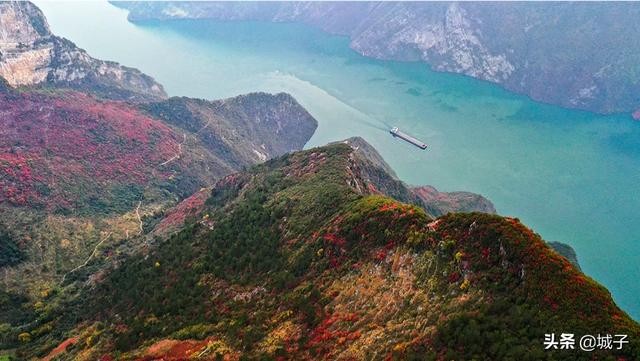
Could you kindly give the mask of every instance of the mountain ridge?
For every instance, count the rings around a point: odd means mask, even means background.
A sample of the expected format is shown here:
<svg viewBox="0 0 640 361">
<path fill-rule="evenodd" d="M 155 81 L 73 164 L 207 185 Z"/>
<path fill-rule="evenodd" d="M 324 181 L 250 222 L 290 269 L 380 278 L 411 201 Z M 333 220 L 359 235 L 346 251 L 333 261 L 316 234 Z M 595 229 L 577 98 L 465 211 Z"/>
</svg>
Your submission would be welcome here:
<svg viewBox="0 0 640 361">
<path fill-rule="evenodd" d="M 350 47 L 364 56 L 382 59 L 426 62 L 435 70 L 462 74 L 499 84 L 508 90 L 524 94 L 537 101 L 602 113 L 624 113 L 637 115 L 640 108 L 638 69 L 633 54 L 640 54 L 640 45 L 632 35 L 640 30 L 636 20 L 640 13 L 638 4 L 558 3 L 399 2 L 365 2 L 346 3 L 326 2 L 287 2 L 275 3 L 251 2 L 235 3 L 213 2 L 164 2 L 160 3 L 112 2 L 115 6 L 128 9 L 130 21 L 186 19 L 213 19 L 227 21 L 257 20 L 279 22 L 302 22 L 330 33 L 350 37 Z"/>
<path fill-rule="evenodd" d="M 203 359 L 277 358 L 288 359 L 504 359 L 514 357 L 534 359 L 581 359 L 577 352 L 543 351 L 543 333 L 563 329 L 587 333 L 601 328 L 631 335 L 627 349 L 597 354 L 630 361 L 638 356 L 637 337 L 640 327 L 614 304 L 609 293 L 556 253 L 538 236 L 514 218 L 478 213 L 453 213 L 434 219 L 422 209 L 381 195 L 369 187 L 365 169 L 351 145 L 338 143 L 278 157 L 220 181 L 210 191 L 203 210 L 195 213 L 177 233 L 131 257 L 81 291 L 80 300 L 60 304 L 42 320 L 66 326 L 44 334 L 21 349 L 22 355 L 45 354 L 66 342 L 75 345 L 55 354 L 62 359 L 177 360 L 196 355 Z M 76 314 L 84 315 L 78 321 L 68 318 Z"/>
</svg>

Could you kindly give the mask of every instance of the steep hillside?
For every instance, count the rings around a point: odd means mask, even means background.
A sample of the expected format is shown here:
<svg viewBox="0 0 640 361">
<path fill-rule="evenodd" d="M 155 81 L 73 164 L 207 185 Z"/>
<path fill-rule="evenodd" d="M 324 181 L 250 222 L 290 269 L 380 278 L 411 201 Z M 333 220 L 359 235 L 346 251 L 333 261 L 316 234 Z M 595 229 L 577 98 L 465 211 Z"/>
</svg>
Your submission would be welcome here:
<svg viewBox="0 0 640 361">
<path fill-rule="evenodd" d="M 73 296 L 73 281 L 97 275 L 101 269 L 88 267 L 107 249 L 121 247 L 111 258 L 124 257 L 146 245 L 143 235 L 155 219 L 162 217 L 165 209 L 229 174 L 289 151 L 301 149 L 314 132 L 317 123 L 293 98 L 285 94 L 253 94 L 212 102 L 183 98 L 164 101 L 163 89 L 149 77 L 133 69 L 94 59 L 68 41 L 52 35 L 40 10 L 29 2 L 0 2 L 0 254 L 0 341 L 5 342 L 6 322 L 28 323 L 33 321 L 31 304 L 63 286 Z M 182 103 L 194 112 L 188 114 L 182 110 Z"/>
<path fill-rule="evenodd" d="M 214 103 L 188 99 L 145 105 L 159 111 L 155 119 L 124 103 L 101 101 L 81 93 L 57 91 L 53 93 L 24 92 L 0 94 L 0 166 L 3 171 L 0 175 L 0 203 L 39 208 L 54 212 L 84 211 L 94 213 L 117 212 L 132 207 L 148 189 L 157 188 L 185 197 L 216 179 L 242 168 L 302 147 L 315 130 L 316 121 L 288 95 L 251 94 Z M 194 112 L 205 110 L 206 114 L 186 114 L 179 111 L 181 105 L 193 103 L 208 104 Z M 222 110 L 213 107 L 217 104 L 232 104 Z"/>
<path fill-rule="evenodd" d="M 468 192 L 440 192 L 435 188 L 431 186 L 421 186 L 419 187 L 413 187 L 412 190 L 424 203 L 433 205 L 433 207 L 440 210 L 439 214 L 444 214 L 452 212 L 458 212 L 462 210 L 469 212 L 481 212 L 494 214 L 496 211 L 492 203 L 488 200 L 480 195 Z"/>
<path fill-rule="evenodd" d="M 430 186 L 411 187 L 402 182 L 374 147 L 360 137 L 354 137 L 343 141 L 334 143 L 334 145 L 347 144 L 353 149 L 350 158 L 350 163 L 357 166 L 358 178 L 363 180 L 362 182 L 354 181 L 353 186 L 357 191 L 366 193 L 384 195 L 399 201 L 412 204 L 422 208 L 431 216 L 440 216 L 452 212 L 473 212 L 496 213 L 495 209 L 490 201 L 480 195 L 464 192 L 445 193 L 434 191 L 433 197 L 423 197 L 416 189 L 436 189 Z M 186 222 L 205 210 L 207 200 L 212 188 L 220 187 L 218 183 L 212 187 L 203 188 L 164 213 L 162 218 L 150 219 L 148 223 L 149 230 L 156 235 L 165 236 L 182 227 Z M 234 174 L 218 182 L 227 182 L 231 179 L 242 178 L 242 174 Z M 458 194 L 462 194 L 474 201 L 457 201 Z"/>
<path fill-rule="evenodd" d="M 361 173 L 366 182 L 369 191 L 386 195 L 394 199 L 422 207 L 432 216 L 440 216 L 452 212 L 470 212 L 497 213 L 491 201 L 480 195 L 468 192 L 440 192 L 431 186 L 423 186 L 413 187 L 406 184 L 400 180 L 392 169 L 375 149 L 362 138 L 356 137 L 344 141 L 354 148 L 353 157 L 360 165 Z"/>
<path fill-rule="evenodd" d="M 98 95 L 105 98 L 138 101 L 144 101 L 164 98 L 166 95 L 161 85 L 148 76 L 135 69 L 122 66 L 116 63 L 94 59 L 70 41 L 53 35 L 42 12 L 32 3 L 24 1 L 2 1 L 0 5 L 0 75 L 12 87 L 34 86 L 43 87 L 53 86 L 58 87 L 66 87 Z"/>
<path fill-rule="evenodd" d="M 19 250 L 21 256 L 3 255 L 1 285 L 15 294 L 29 293 L 34 297 L 76 273 L 97 255 L 102 248 L 128 240 L 128 246 L 135 249 L 142 241 L 134 236 L 145 232 L 145 224 L 155 217 L 161 216 L 166 208 L 224 176 L 283 153 L 289 149 L 300 149 L 316 128 L 316 121 L 288 95 L 251 94 L 218 102 L 222 104 L 233 104 L 232 111 L 210 110 L 211 120 L 197 115 L 187 118 L 179 114 L 165 114 L 163 118 L 152 116 L 128 103 L 100 100 L 85 94 L 67 90 L 49 90 L 45 92 L 0 91 L 0 224 L 11 232 L 14 243 L 1 242 L 3 250 Z M 217 135 L 227 136 L 222 143 L 207 141 Z M 282 124 L 283 128 L 274 133 L 274 124 Z M 210 120 L 210 124 L 204 130 L 199 126 Z M 260 149 L 260 157 L 251 151 Z M 258 138 L 256 134 L 272 134 Z"/>
<path fill-rule="evenodd" d="M 640 327 L 614 304 L 608 292 L 550 249 L 544 241 L 516 219 L 479 213 L 449 214 L 434 220 L 420 208 L 373 193 L 354 148 L 341 143 L 286 155 L 219 181 L 209 194 L 203 210 L 194 214 L 181 231 L 137 256 L 128 259 L 86 287 L 79 298 L 50 297 L 36 310 L 39 323 L 8 332 L 22 332 L 22 343 L 17 352 L 20 357 L 55 355 L 60 360 L 292 359 L 415 359 L 498 360 L 605 359 L 632 360 L 640 358 Z M 544 333 L 567 331 L 579 334 L 606 332 L 629 335 L 630 342 L 621 350 L 587 353 L 575 350 L 543 351 Z"/>
<path fill-rule="evenodd" d="M 301 149 L 314 132 L 317 126 L 315 119 L 289 95 L 284 93 L 273 95 L 262 93 L 255 93 L 222 100 L 212 101 L 180 97 L 176 97 L 160 102 L 145 104 L 141 106 L 151 115 L 159 118 L 193 135 L 206 146 L 215 149 L 224 149 L 225 160 L 231 167 L 238 168 L 264 161 L 275 156 Z"/>
<path fill-rule="evenodd" d="M 640 7 L 639 3 L 569 2 L 546 3 L 417 2 L 154 2 L 113 2 L 117 6 L 128 8 L 133 21 L 152 19 L 208 18 L 222 20 L 258 20 L 282 22 L 295 21 L 306 23 L 331 33 L 350 36 L 352 48 L 362 54 L 376 58 L 427 62 L 434 70 L 460 73 L 497 83 L 510 90 L 528 95 L 535 100 L 603 113 L 622 112 L 632 113 L 640 108 L 640 66 L 635 60 L 640 52 L 640 42 L 636 35 L 640 30 Z"/>
<path fill-rule="evenodd" d="M 189 153 L 170 164 L 163 164 L 179 152 L 183 136 L 162 122 L 145 116 L 135 109 L 123 103 L 103 102 L 85 94 L 74 92 L 59 92 L 54 94 L 38 93 L 13 93 L 0 95 L 0 148 L 1 186 L 0 203 L 8 203 L 15 206 L 28 206 L 54 212 L 68 212 L 85 209 L 87 213 L 120 211 L 125 208 L 132 208 L 143 195 L 144 188 L 154 182 L 159 186 L 165 185 L 170 189 L 170 178 L 175 171 L 182 174 L 195 168 Z M 206 180 L 214 175 L 205 173 L 200 176 Z"/>
</svg>

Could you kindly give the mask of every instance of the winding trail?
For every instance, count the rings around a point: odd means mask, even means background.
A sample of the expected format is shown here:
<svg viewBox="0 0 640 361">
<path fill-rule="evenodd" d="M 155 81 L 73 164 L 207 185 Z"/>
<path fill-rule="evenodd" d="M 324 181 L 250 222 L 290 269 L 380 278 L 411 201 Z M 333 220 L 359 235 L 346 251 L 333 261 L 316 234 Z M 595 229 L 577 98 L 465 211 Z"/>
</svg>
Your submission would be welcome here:
<svg viewBox="0 0 640 361">
<path fill-rule="evenodd" d="M 164 166 L 175 160 L 180 158 L 182 154 L 182 150 L 183 144 L 185 144 L 187 140 L 187 138 L 186 133 L 183 133 L 183 142 L 178 144 L 178 152 L 172 157 L 166 161 L 160 164 L 159 166 Z"/>
<path fill-rule="evenodd" d="M 140 213 L 140 208 L 142 204 L 142 201 L 139 201 L 135 211 L 137 219 L 139 223 L 139 231 L 138 235 L 141 235 L 143 232 L 143 224 Z"/>
<path fill-rule="evenodd" d="M 82 265 L 80 265 L 71 270 L 64 275 L 60 283 L 60 285 L 64 284 L 64 282 L 66 279 L 67 275 L 68 275 L 86 266 L 89 262 L 95 255 L 99 246 L 103 243 L 111 236 L 113 232 L 109 232 L 106 236 L 102 238 L 100 242 L 95 246 L 92 252 Z"/>
</svg>

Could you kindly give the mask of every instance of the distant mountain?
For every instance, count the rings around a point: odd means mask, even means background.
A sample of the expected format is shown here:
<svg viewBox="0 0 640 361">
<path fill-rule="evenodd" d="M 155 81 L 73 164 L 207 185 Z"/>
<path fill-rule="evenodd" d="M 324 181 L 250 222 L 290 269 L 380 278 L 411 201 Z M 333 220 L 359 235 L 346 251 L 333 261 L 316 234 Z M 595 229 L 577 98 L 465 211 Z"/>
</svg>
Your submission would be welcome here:
<svg viewBox="0 0 640 361">
<path fill-rule="evenodd" d="M 494 207 L 489 200 L 477 194 L 466 192 L 440 192 L 435 188 L 431 186 L 421 186 L 412 188 L 412 190 L 424 203 L 432 205 L 440 210 L 439 215 L 455 212 L 462 210 L 469 212 L 479 212 L 493 214 L 497 213 Z"/>
<path fill-rule="evenodd" d="M 274 95 L 263 93 L 253 93 L 223 100 L 209 101 L 183 97 L 175 97 L 164 101 L 140 105 L 147 113 L 191 134 L 207 147 L 213 149 L 224 150 L 222 156 L 230 168 L 238 169 L 248 165 L 264 161 L 270 158 L 296 150 L 300 150 L 312 136 L 317 126 L 317 122 L 291 95 L 283 93 Z"/>
<path fill-rule="evenodd" d="M 66 87 L 98 95 L 110 99 L 141 101 L 162 99 L 166 97 L 163 87 L 148 76 L 135 69 L 122 66 L 116 63 L 94 59 L 70 41 L 53 35 L 43 14 L 35 5 L 26 1 L 2 1 L 0 5 L 0 78 L 4 78 L 7 84 L 13 87 L 30 86 L 48 87 L 46 86 Z"/>
<path fill-rule="evenodd" d="M 500 84 L 509 90 L 527 95 L 536 100 L 568 107 L 604 113 L 624 112 L 631 113 L 640 108 L 640 65 L 636 60 L 640 54 L 640 41 L 637 35 L 640 31 L 640 3 L 588 2 L 532 2 L 528 3 L 442 2 L 112 2 L 116 6 L 129 9 L 132 22 L 150 19 L 179 19 L 258 20 L 282 22 L 298 21 L 321 28 L 325 31 L 351 37 L 351 48 L 362 54 L 376 58 L 427 62 L 435 70 L 459 73 Z"/>
<path fill-rule="evenodd" d="M 580 335 L 605 330 L 628 335 L 630 342 L 622 348 L 583 354 L 598 359 L 636 360 L 640 355 L 640 326 L 617 307 L 606 290 L 555 253 L 542 239 L 515 219 L 480 213 L 453 213 L 434 219 L 421 208 L 396 201 L 377 192 L 381 187 L 367 179 L 367 169 L 377 160 L 364 157 L 353 144 L 338 143 L 282 156 L 223 179 L 201 197 L 202 205 L 170 239 L 155 244 L 93 280 L 76 298 L 50 296 L 36 312 L 41 321 L 27 333 L 17 355 L 26 358 L 39 355 L 65 360 L 181 360 L 191 357 L 205 360 L 274 359 L 308 360 L 327 359 L 423 359 L 484 360 L 529 359 L 543 360 L 580 359 L 583 351 L 543 350 L 544 333 L 569 331 Z"/>
<path fill-rule="evenodd" d="M 55 212 L 84 211 L 94 213 L 118 212 L 131 207 L 141 198 L 149 199 L 155 187 L 185 197 L 216 179 L 248 166 L 302 147 L 314 132 L 317 123 L 291 96 L 256 93 L 215 103 L 191 99 L 169 100 L 164 103 L 151 103 L 143 106 L 144 110 L 158 111 L 157 117 L 151 117 L 135 107 L 123 103 L 98 100 L 85 94 L 71 91 L 0 93 L 0 143 L 2 168 L 0 202 L 7 202 L 15 206 L 29 206 Z M 187 103 L 207 104 L 189 113 L 170 112 Z M 259 137 L 255 133 L 261 132 L 270 136 Z M 246 117 L 253 112 L 257 112 L 256 117 Z M 206 114 L 195 113 L 204 109 Z"/>
</svg>

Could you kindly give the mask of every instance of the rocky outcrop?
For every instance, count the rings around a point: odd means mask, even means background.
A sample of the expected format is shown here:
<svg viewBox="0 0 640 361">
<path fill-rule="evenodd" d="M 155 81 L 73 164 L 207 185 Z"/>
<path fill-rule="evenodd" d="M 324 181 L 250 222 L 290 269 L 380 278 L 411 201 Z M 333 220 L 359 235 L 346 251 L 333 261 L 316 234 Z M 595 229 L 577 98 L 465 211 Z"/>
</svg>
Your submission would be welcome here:
<svg viewBox="0 0 640 361">
<path fill-rule="evenodd" d="M 0 75 L 11 87 L 36 86 L 47 86 L 66 87 L 92 93 L 105 98 L 123 100 L 141 101 L 156 100 L 166 97 L 163 87 L 150 77 L 135 69 L 122 66 L 116 63 L 94 59 L 70 41 L 53 35 L 41 11 L 30 2 L 0 2 Z"/>
<path fill-rule="evenodd" d="M 550 247 L 562 256 L 566 258 L 570 262 L 579 270 L 581 270 L 577 256 L 576 252 L 570 245 L 560 242 L 547 242 Z"/>
<path fill-rule="evenodd" d="M 449 193 L 437 191 L 433 186 L 424 186 L 412 187 L 401 181 L 393 170 L 373 147 L 363 139 L 358 136 L 344 141 L 354 149 L 353 155 L 354 161 L 357 166 L 359 175 L 369 186 L 366 192 L 380 193 L 400 201 L 413 204 L 422 207 L 430 214 L 434 216 L 439 216 L 454 212 L 478 212 L 495 214 L 496 210 L 489 200 L 480 195 L 468 192 L 453 192 Z"/>
<path fill-rule="evenodd" d="M 640 107 L 640 99 L 636 96 L 640 91 L 640 64 L 636 60 L 640 52 L 640 44 L 634 35 L 640 32 L 640 3 L 477 3 L 472 2 L 450 3 L 416 2 L 198 2 L 118 2 L 113 5 L 130 9 L 130 20 L 197 18 L 208 18 L 222 20 L 258 20 L 282 22 L 296 21 L 318 27 L 330 33 L 350 36 L 352 48 L 364 55 L 376 58 L 427 62 L 435 70 L 459 73 L 500 84 L 509 90 L 528 95 L 535 100 L 603 113 L 632 112 Z"/>
<path fill-rule="evenodd" d="M 454 212 L 478 212 L 496 214 L 496 209 L 490 201 L 481 195 L 469 192 L 439 192 L 435 187 L 429 186 L 419 186 L 411 188 L 412 192 L 418 196 L 422 201 L 428 204 L 432 204 L 436 208 L 440 209 L 442 214 Z"/>
</svg>

